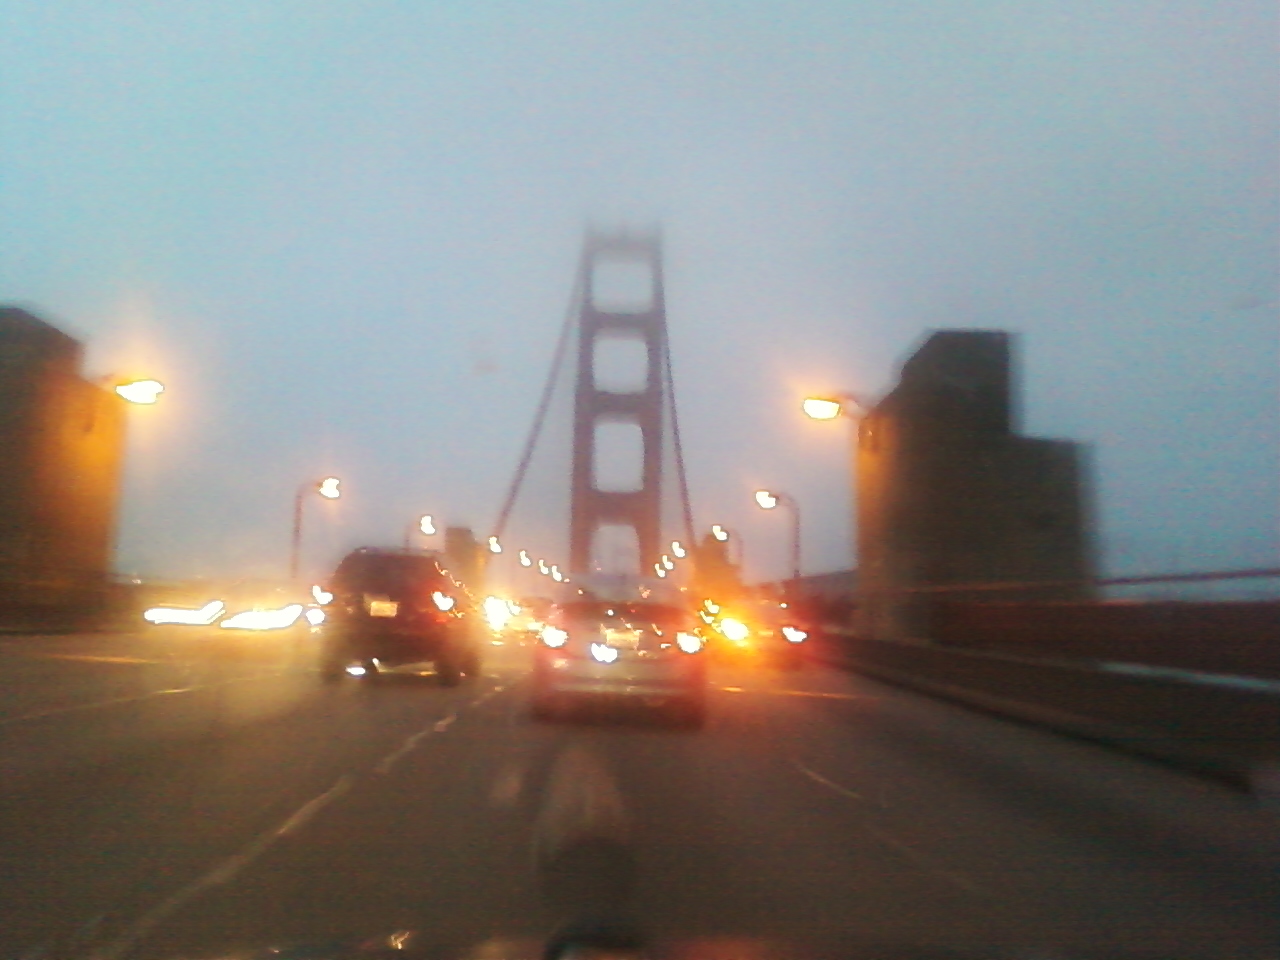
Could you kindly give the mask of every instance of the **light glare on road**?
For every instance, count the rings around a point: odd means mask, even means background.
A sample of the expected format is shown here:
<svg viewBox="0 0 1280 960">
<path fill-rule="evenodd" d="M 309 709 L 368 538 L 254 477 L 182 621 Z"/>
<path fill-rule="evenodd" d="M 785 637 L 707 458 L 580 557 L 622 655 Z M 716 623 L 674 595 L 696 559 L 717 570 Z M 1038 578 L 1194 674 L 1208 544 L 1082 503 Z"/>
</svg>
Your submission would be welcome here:
<svg viewBox="0 0 1280 960">
<path fill-rule="evenodd" d="M 292 626 L 303 613 L 303 605 L 294 603 L 278 609 L 242 611 L 220 622 L 220 628 L 259 631 L 285 629 Z"/>
<path fill-rule="evenodd" d="M 167 624 L 194 625 L 209 626 L 225 612 L 225 603 L 220 600 L 214 600 L 197 609 L 161 606 L 148 609 L 143 614 L 143 618 L 156 625 Z"/>
</svg>

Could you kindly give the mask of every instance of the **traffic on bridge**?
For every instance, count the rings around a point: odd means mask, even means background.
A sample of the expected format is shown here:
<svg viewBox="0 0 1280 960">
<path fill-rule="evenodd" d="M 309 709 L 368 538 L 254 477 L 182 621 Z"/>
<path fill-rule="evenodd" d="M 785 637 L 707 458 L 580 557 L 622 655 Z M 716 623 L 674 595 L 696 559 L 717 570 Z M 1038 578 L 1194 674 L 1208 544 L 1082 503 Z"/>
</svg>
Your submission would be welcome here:
<svg viewBox="0 0 1280 960">
<path fill-rule="evenodd" d="M 1273 960 L 1280 956 L 1280 427 L 1274 250 L 1276 103 L 1273 11 L 1183 3 L 1185 16 L 1061 3 L 997 15 L 982 3 L 690 9 L 658 3 L 500 10 L 331 3 L 235 3 L 64 5 L 11 12 L 0 133 L 32 154 L 0 157 L 0 209 L 19 229 L 0 275 L 0 736 L 0 956 L 34 960 L 357 960 Z"/>
</svg>

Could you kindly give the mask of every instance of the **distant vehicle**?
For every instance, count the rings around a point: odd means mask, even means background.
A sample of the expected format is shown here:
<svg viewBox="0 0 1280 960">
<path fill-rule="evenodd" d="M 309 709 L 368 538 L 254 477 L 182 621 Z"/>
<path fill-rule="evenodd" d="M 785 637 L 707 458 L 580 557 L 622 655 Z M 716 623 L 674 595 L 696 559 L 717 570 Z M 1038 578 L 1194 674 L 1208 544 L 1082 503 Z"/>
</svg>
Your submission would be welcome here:
<svg viewBox="0 0 1280 960">
<path fill-rule="evenodd" d="M 705 604 L 702 610 L 703 634 L 707 637 L 709 650 L 716 659 L 731 662 L 750 662 L 786 670 L 800 669 L 804 661 L 804 645 L 811 631 L 786 603 L 771 599 L 747 601 L 723 608 L 713 603 Z"/>
<path fill-rule="evenodd" d="M 430 663 L 443 684 L 454 686 L 465 676 L 478 676 L 480 661 L 479 647 L 473 635 L 474 617 L 462 588 L 444 571 L 434 553 L 364 546 L 346 555 L 325 587 L 332 595 L 321 630 L 321 677 L 333 682 L 346 675 L 375 678 L 382 672 L 409 664 Z"/>
<path fill-rule="evenodd" d="M 630 703 L 667 710 L 689 727 L 700 727 L 705 720 L 706 662 L 692 613 L 676 591 L 665 592 L 663 584 L 609 582 L 593 584 L 587 577 L 574 577 L 572 587 L 548 613 L 534 655 L 532 709 L 535 716 L 549 719 L 585 702 L 609 705 Z"/>
<path fill-rule="evenodd" d="M 530 596 L 522 598 L 515 602 L 519 612 L 513 615 L 506 627 L 506 633 L 514 639 L 537 641 L 548 616 L 555 604 L 548 598 Z"/>
</svg>

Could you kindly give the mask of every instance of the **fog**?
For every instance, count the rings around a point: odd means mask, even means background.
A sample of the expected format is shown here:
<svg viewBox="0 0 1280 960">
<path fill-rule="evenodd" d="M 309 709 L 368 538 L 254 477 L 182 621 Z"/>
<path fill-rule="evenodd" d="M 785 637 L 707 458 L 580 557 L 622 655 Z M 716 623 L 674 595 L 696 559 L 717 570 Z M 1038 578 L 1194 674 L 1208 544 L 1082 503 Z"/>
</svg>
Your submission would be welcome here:
<svg viewBox="0 0 1280 960">
<path fill-rule="evenodd" d="M 147 373 L 170 385 L 161 405 L 132 413 L 119 569 L 158 576 L 283 572 L 293 495 L 300 482 L 330 473 L 343 477 L 344 499 L 311 510 L 305 564 L 320 570 L 348 544 L 394 542 L 417 514 L 490 530 L 520 451 L 568 300 L 585 228 L 661 225 L 675 378 L 697 521 L 740 530 L 751 577 L 780 577 L 787 567 L 786 524 L 751 502 L 757 485 L 789 491 L 805 508 L 805 570 L 836 570 L 852 563 L 848 424 L 805 421 L 798 403 L 809 392 L 889 390 L 899 363 L 932 327 L 985 327 L 1018 331 L 1023 430 L 1091 445 L 1104 567 L 1118 573 L 1280 565 L 1280 306 L 1276 291 L 1279 110 L 1275 4 L 1125 0 L 773 3 L 101 2 L 0 3 L 0 301 L 23 304 L 86 340 L 92 375 Z"/>
</svg>

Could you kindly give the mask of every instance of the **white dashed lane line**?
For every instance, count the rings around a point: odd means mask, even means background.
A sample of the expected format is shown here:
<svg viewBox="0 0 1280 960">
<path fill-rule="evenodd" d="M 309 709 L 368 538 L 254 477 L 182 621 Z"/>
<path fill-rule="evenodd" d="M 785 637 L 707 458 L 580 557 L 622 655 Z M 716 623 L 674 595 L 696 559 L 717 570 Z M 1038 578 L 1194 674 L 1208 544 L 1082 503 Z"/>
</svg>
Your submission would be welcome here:
<svg viewBox="0 0 1280 960">
<path fill-rule="evenodd" d="M 344 775 L 327 790 L 303 804 L 279 825 L 257 836 L 243 848 L 176 892 L 144 914 L 122 935 L 91 954 L 92 960 L 117 960 L 131 951 L 153 930 L 170 916 L 210 888 L 227 884 L 247 866 L 255 861 L 281 838 L 299 830 L 322 810 L 349 790 L 357 780 L 351 775 Z M 454 711 L 408 737 L 397 749 L 382 759 L 372 770 L 377 774 L 388 775 L 397 762 L 411 751 L 427 736 L 447 732 L 457 720 L 459 711 Z M 505 688 L 496 686 L 473 700 L 461 709 L 479 706 Z"/>
<path fill-rule="evenodd" d="M 243 848 L 142 915 L 123 935 L 91 954 L 93 960 L 115 960 L 129 952 L 158 925 L 183 906 L 210 888 L 228 883 L 242 870 L 259 857 L 279 839 L 297 830 L 316 815 L 319 811 L 348 790 L 352 784 L 352 778 L 344 775 L 326 791 L 308 801 L 276 827 L 261 834 Z"/>
</svg>

